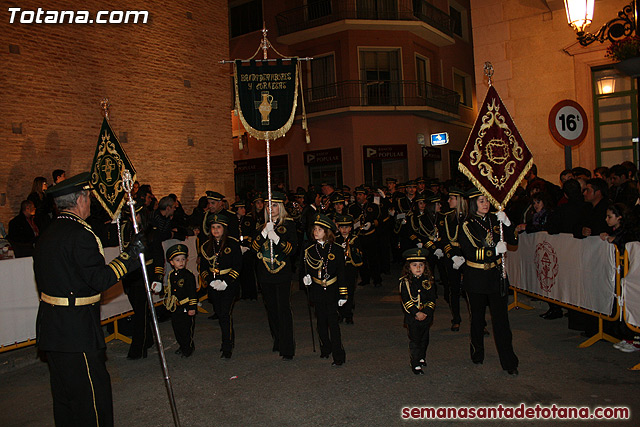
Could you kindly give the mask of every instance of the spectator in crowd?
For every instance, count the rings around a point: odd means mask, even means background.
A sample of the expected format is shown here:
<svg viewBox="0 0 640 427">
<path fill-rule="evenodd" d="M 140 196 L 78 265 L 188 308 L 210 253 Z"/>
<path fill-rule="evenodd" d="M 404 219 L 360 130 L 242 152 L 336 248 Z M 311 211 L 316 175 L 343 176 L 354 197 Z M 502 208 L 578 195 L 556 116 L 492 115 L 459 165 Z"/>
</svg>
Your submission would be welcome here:
<svg viewBox="0 0 640 427">
<path fill-rule="evenodd" d="M 594 170 L 594 174 L 593 172 L 594 177 L 603 179 L 607 182 L 609 186 L 611 186 L 610 177 L 610 170 L 607 166 L 602 166 L 595 169 Z"/>
<path fill-rule="evenodd" d="M 567 202 L 559 206 L 556 211 L 552 214 L 548 220 L 547 230 L 550 234 L 565 233 L 569 233 L 577 238 L 581 238 L 581 228 L 579 220 L 581 213 L 584 208 L 584 201 L 579 181 L 575 179 L 570 179 L 563 184 L 563 194 L 567 198 Z"/>
<path fill-rule="evenodd" d="M 57 169 L 53 171 L 52 175 L 53 179 L 53 183 L 54 185 L 66 179 L 65 171 L 60 169 Z"/>
<path fill-rule="evenodd" d="M 136 198 L 146 207 L 148 212 L 153 212 L 155 207 L 155 198 L 152 191 L 151 186 L 146 184 L 140 186 L 136 194 Z"/>
<path fill-rule="evenodd" d="M 619 165 L 615 165 L 610 169 L 611 187 L 611 199 L 614 203 L 618 202 L 623 203 L 629 207 L 631 207 L 635 205 L 638 198 L 638 189 L 635 181 L 629 180 L 629 170 L 621 164 Z"/>
<path fill-rule="evenodd" d="M 605 181 L 600 178 L 591 178 L 586 183 L 586 187 L 583 192 L 585 201 L 587 205 L 581 217 L 582 223 L 582 229 L 581 233 L 584 238 L 592 235 L 597 235 L 608 230 L 608 227 L 605 220 L 606 216 L 606 210 L 609 204 L 608 196 L 608 187 Z"/>
<path fill-rule="evenodd" d="M 573 173 L 571 169 L 564 169 L 560 174 L 560 180 L 561 184 L 563 184 L 568 180 L 574 178 Z"/>
<path fill-rule="evenodd" d="M 585 180 L 585 181 L 591 178 L 591 172 L 587 169 L 583 167 L 576 167 L 572 169 L 573 175 L 574 178 L 577 179 L 581 178 Z"/>
<path fill-rule="evenodd" d="M 632 216 L 631 210 L 624 203 L 614 203 L 609 205 L 606 212 L 606 222 L 612 231 L 608 232 L 604 232 L 600 233 L 600 238 L 616 245 L 620 253 L 624 253 L 624 247 L 627 242 L 638 240 L 638 234 Z"/>
<path fill-rule="evenodd" d="M 554 205 L 549 195 L 544 192 L 537 192 L 532 197 L 532 203 L 531 214 L 525 223 L 520 224 L 515 228 L 519 232 L 534 233 L 540 231 L 547 231 L 548 221 L 549 218 L 554 209 Z"/>
<path fill-rule="evenodd" d="M 552 197 L 554 204 L 561 199 L 562 195 L 562 191 L 558 186 L 551 183 L 537 176 L 537 167 L 534 163 L 525 176 L 526 181 L 527 179 L 527 184 L 526 188 L 527 192 L 530 196 L 537 191 L 543 191 L 547 193 Z"/>
<path fill-rule="evenodd" d="M 206 196 L 203 196 L 199 198 L 197 206 L 193 209 L 192 213 L 189 217 L 188 221 L 189 225 L 193 230 L 194 234 L 198 235 L 202 230 L 203 223 L 205 215 L 208 211 L 208 200 Z"/>
<path fill-rule="evenodd" d="M 36 209 L 36 212 L 34 220 L 41 232 L 48 226 L 51 221 L 51 215 L 53 211 L 53 204 L 51 198 L 45 195 L 45 191 L 47 190 L 47 180 L 43 177 L 36 177 L 33 182 L 31 192 L 27 198 L 29 200 L 33 203 Z"/>
<path fill-rule="evenodd" d="M 21 201 L 20 213 L 9 222 L 9 233 L 7 237 L 13 248 L 14 252 L 16 258 L 25 257 L 33 256 L 34 245 L 40 233 L 35 221 L 36 208 L 32 201 L 28 200 Z"/>
</svg>

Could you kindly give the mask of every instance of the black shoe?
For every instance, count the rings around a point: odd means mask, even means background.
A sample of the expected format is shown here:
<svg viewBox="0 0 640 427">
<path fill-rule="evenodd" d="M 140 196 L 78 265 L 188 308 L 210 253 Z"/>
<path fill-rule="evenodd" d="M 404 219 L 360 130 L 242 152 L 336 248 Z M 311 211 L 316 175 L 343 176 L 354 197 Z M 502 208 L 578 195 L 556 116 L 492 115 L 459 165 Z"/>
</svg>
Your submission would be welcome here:
<svg viewBox="0 0 640 427">
<path fill-rule="evenodd" d="M 346 318 L 346 321 L 345 319 L 346 324 L 354 324 L 353 318 L 351 316 L 350 318 Z"/>
<path fill-rule="evenodd" d="M 331 365 L 332 366 L 339 366 L 343 365 L 344 361 L 336 361 L 334 360 Z"/>
<path fill-rule="evenodd" d="M 291 361 L 293 360 L 293 356 L 282 356 L 282 360 L 285 361 Z"/>
<path fill-rule="evenodd" d="M 330 354 L 330 353 L 326 354 L 322 354 L 321 353 L 320 358 L 324 358 L 328 359 Z"/>
<path fill-rule="evenodd" d="M 552 310 L 551 308 L 549 309 L 544 313 L 539 315 L 539 317 L 543 318 L 544 319 L 551 314 Z"/>
<path fill-rule="evenodd" d="M 507 371 L 508 374 L 512 376 L 518 376 L 519 373 L 517 368 L 513 369 L 511 369 Z"/>
<path fill-rule="evenodd" d="M 142 359 L 142 355 L 129 355 L 125 358 L 128 360 L 137 360 Z"/>
<path fill-rule="evenodd" d="M 230 351 L 223 351 L 221 357 L 221 358 L 226 359 L 230 359 L 232 354 L 232 352 Z"/>
<path fill-rule="evenodd" d="M 178 355 L 182 354 L 182 350 L 179 348 L 173 353 Z"/>
<path fill-rule="evenodd" d="M 212 314 L 212 315 L 207 318 L 213 320 L 218 320 L 219 318 L 217 314 L 216 313 Z"/>
<path fill-rule="evenodd" d="M 187 352 L 182 352 L 181 356 L 182 358 L 186 358 L 190 357 L 193 353 L 194 350 L 191 350 Z"/>
<path fill-rule="evenodd" d="M 482 365 L 483 364 L 483 360 L 472 360 L 473 363 L 478 365 Z"/>
<path fill-rule="evenodd" d="M 456 332 L 460 330 L 460 324 L 458 323 L 454 324 L 452 324 L 451 329 L 451 331 L 455 331 Z"/>
<path fill-rule="evenodd" d="M 416 366 L 418 367 L 412 367 L 412 372 L 416 375 L 424 375 L 424 371 L 423 371 L 421 366 Z"/>
<path fill-rule="evenodd" d="M 425 360 L 424 359 L 420 359 L 419 364 L 421 365 L 419 366 L 426 367 L 427 365 L 427 364 Z"/>
<path fill-rule="evenodd" d="M 556 319 L 561 318 L 563 317 L 563 313 L 562 310 L 554 310 L 545 317 L 543 318 L 546 320 L 552 320 Z"/>
<path fill-rule="evenodd" d="M 272 352 L 279 352 L 279 346 L 276 344 L 274 344 L 272 348 Z"/>
</svg>

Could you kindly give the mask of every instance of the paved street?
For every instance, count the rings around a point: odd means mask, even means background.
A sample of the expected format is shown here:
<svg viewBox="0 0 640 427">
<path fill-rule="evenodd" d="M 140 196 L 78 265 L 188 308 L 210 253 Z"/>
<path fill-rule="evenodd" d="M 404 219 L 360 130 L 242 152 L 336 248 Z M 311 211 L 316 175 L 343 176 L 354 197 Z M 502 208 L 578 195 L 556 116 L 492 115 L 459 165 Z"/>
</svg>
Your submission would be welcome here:
<svg viewBox="0 0 640 427">
<path fill-rule="evenodd" d="M 428 351 L 427 376 L 414 376 L 410 371 L 406 330 L 402 325 L 402 316 L 395 276 L 386 276 L 383 288 L 359 287 L 356 294 L 355 325 L 341 325 L 347 361 L 343 367 L 330 367 L 330 360 L 319 358 L 319 351 L 313 354 L 305 296 L 295 288 L 293 300 L 297 352 L 293 361 L 285 362 L 273 353 L 265 311 L 261 301 L 238 301 L 234 311 L 236 346 L 231 360 L 219 359 L 220 333 L 217 321 L 208 320 L 206 315 L 199 315 L 196 324 L 196 351 L 191 358 L 183 359 L 173 353 L 177 347 L 169 321 L 160 324 L 182 426 L 258 425 L 281 426 L 318 425 L 344 425 L 383 426 L 404 424 L 400 414 L 404 406 L 431 406 L 525 405 L 629 406 L 632 412 L 632 420 L 627 422 L 613 421 L 606 425 L 640 425 L 640 372 L 626 369 L 640 362 L 640 353 L 626 354 L 613 349 L 611 344 L 602 341 L 586 349 L 576 348 L 585 339 L 567 328 L 567 318 L 547 322 L 537 316 L 548 308 L 543 302 L 533 301 L 534 311 L 516 310 L 510 313 L 515 350 L 520 360 L 520 376 L 513 378 L 501 370 L 492 337 L 486 340 L 486 358 L 483 365 L 471 364 L 468 348 L 468 314 L 464 314 L 461 332 L 451 332 L 448 307 L 440 295 Z M 127 345 L 117 341 L 107 344 L 108 366 L 112 380 L 116 426 L 169 426 L 173 423 L 156 351 L 151 352 L 146 360 L 126 361 Z M 53 426 L 52 407 L 47 366 L 36 358 L 35 348 L 31 347 L 0 354 L 0 426 Z M 476 425 L 510 425 L 513 421 L 477 421 Z M 602 425 L 602 421 L 565 422 L 561 425 Z M 559 421 L 535 421 L 535 425 L 556 425 Z M 460 423 L 442 420 L 437 425 Z"/>
</svg>

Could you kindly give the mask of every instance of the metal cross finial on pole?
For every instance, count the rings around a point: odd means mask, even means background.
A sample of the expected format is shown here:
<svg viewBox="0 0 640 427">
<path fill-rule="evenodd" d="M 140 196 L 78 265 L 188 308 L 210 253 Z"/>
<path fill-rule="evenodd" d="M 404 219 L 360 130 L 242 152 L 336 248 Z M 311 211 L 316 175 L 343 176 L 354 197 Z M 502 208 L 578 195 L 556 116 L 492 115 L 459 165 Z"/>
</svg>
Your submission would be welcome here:
<svg viewBox="0 0 640 427">
<path fill-rule="evenodd" d="M 108 121 L 110 120 L 109 115 L 109 108 L 111 104 L 109 103 L 109 99 L 105 97 L 105 98 L 102 99 L 100 103 L 101 107 L 103 110 L 103 114 L 104 116 L 107 120 Z"/>
<path fill-rule="evenodd" d="M 180 427 L 180 423 L 179 419 L 174 395 L 169 374 L 165 355 L 151 293 L 148 275 L 147 273 L 145 255 L 144 253 L 140 253 L 139 257 L 141 263 L 141 267 L 145 284 L 145 289 L 147 298 L 147 302 L 150 308 L 151 315 L 153 326 L 154 337 L 157 345 L 166 387 L 175 426 Z M 127 204 L 129 205 L 132 218 L 132 223 L 136 234 L 140 231 L 137 223 L 135 209 L 135 203 L 132 197 L 131 192 L 133 185 L 133 180 L 130 171 L 125 168 L 122 173 L 123 190 L 128 194 Z"/>
<path fill-rule="evenodd" d="M 486 61 L 483 68 L 485 74 L 488 78 L 488 85 L 492 87 L 492 77 L 494 73 L 494 69 L 491 63 L 492 62 Z"/>
<path fill-rule="evenodd" d="M 263 37 L 261 43 L 261 47 L 263 51 L 263 59 L 267 60 L 267 51 L 270 46 L 270 42 L 268 41 L 267 36 L 268 31 L 266 28 L 266 24 L 263 20 L 263 27 L 262 31 Z"/>
</svg>

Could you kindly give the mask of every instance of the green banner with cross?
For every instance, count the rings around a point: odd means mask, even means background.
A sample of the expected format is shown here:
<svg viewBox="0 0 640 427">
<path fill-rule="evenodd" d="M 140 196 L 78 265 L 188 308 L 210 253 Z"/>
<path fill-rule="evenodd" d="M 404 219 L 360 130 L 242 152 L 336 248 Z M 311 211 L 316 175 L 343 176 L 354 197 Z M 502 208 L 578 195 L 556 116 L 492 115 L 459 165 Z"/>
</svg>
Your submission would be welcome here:
<svg viewBox="0 0 640 427">
<path fill-rule="evenodd" d="M 110 216 L 114 218 L 118 215 L 125 201 L 126 192 L 124 191 L 122 177 L 122 172 L 126 169 L 130 171 L 134 183 L 136 179 L 136 173 L 134 168 L 121 145 L 118 139 L 112 130 L 107 119 L 103 120 L 94 157 L 92 164 L 90 182 L 93 193 Z"/>
</svg>

